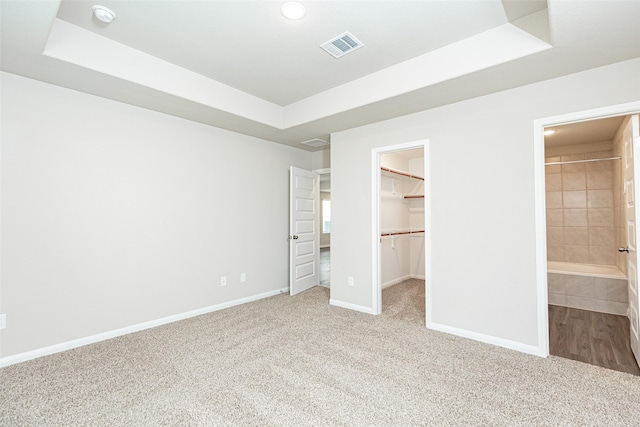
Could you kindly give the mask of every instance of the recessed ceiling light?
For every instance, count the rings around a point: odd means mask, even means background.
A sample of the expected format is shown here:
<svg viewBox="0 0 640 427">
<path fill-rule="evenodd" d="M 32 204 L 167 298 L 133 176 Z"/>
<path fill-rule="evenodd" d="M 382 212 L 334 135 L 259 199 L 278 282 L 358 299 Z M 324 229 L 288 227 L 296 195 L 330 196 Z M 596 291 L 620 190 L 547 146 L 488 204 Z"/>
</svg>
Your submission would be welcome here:
<svg viewBox="0 0 640 427">
<path fill-rule="evenodd" d="M 548 136 L 553 134 L 557 131 L 556 130 L 550 129 L 546 130 L 543 131 L 545 132 L 543 132 L 545 136 Z"/>
<path fill-rule="evenodd" d="M 96 18 L 102 22 L 109 23 L 113 21 L 116 16 L 114 12 L 107 8 L 103 6 L 97 5 L 92 6 L 92 10 Z"/>
<path fill-rule="evenodd" d="M 304 17 L 306 13 L 306 9 L 301 3 L 295 2 L 285 2 L 281 7 L 281 12 L 284 17 L 290 20 L 298 20 Z"/>
</svg>

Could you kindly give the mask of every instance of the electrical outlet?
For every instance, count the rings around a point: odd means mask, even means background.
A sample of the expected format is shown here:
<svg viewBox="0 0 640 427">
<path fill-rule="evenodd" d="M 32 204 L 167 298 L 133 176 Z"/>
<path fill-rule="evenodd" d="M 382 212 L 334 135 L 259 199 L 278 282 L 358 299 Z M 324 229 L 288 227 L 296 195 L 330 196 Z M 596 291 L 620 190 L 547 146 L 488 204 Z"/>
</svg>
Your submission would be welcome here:
<svg viewBox="0 0 640 427">
<path fill-rule="evenodd" d="M 348 286 L 354 286 L 354 280 L 353 276 L 348 276 Z"/>
<path fill-rule="evenodd" d="M 220 281 L 220 286 L 224 287 L 225 286 L 227 285 L 227 277 L 225 276 L 221 276 Z"/>
<path fill-rule="evenodd" d="M 5 329 L 6 327 L 6 314 L 0 314 L 0 330 Z"/>
<path fill-rule="evenodd" d="M 241 283 L 245 283 L 246 281 L 246 273 L 241 273 L 240 277 L 240 281 Z"/>
</svg>

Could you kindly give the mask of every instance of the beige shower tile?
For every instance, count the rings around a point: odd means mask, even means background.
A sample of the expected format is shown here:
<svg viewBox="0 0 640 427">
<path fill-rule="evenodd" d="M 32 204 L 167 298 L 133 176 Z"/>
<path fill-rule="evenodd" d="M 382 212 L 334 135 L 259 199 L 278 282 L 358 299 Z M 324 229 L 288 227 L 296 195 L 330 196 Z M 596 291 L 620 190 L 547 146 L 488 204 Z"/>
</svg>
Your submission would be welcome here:
<svg viewBox="0 0 640 427">
<path fill-rule="evenodd" d="M 554 174 L 561 174 L 562 170 L 562 166 L 560 165 L 546 165 L 545 168 L 545 172 L 547 175 Z"/>
<path fill-rule="evenodd" d="M 585 158 L 585 153 L 578 153 L 576 154 L 566 154 L 559 157 L 561 157 L 561 161 L 565 161 L 584 160 Z"/>
<path fill-rule="evenodd" d="M 589 227 L 589 240 L 588 244 L 591 246 L 608 246 L 612 247 L 616 245 L 616 233 L 614 227 Z"/>
<path fill-rule="evenodd" d="M 565 245 L 565 258 L 567 262 L 584 263 L 589 263 L 589 246 Z"/>
<path fill-rule="evenodd" d="M 554 245 L 548 245 L 547 248 L 547 257 L 548 261 L 557 261 L 564 262 L 565 260 L 565 253 L 564 246 Z"/>
<path fill-rule="evenodd" d="M 607 170 L 611 170 L 612 168 L 611 164 L 609 164 L 613 161 L 599 161 L 597 162 L 589 162 L 585 164 L 586 170 L 588 172 Z M 608 157 L 612 157 L 610 156 L 605 156 Z M 604 157 L 600 157 L 598 158 L 602 158 Z"/>
<path fill-rule="evenodd" d="M 545 179 L 546 190 L 547 192 L 554 191 L 561 191 L 562 189 L 562 175 L 560 174 L 546 174 Z"/>
<path fill-rule="evenodd" d="M 548 296 L 548 303 L 552 305 L 561 306 L 566 306 L 566 299 L 565 295 L 549 293 Z"/>
<path fill-rule="evenodd" d="M 545 170 L 546 175 L 553 174 L 560 174 L 561 172 L 561 165 L 546 165 Z M 549 157 L 545 158 L 545 163 L 553 163 L 560 162 L 562 157 L 558 156 L 556 157 Z"/>
<path fill-rule="evenodd" d="M 581 208 L 587 208 L 586 197 L 586 191 L 562 191 L 563 198 L 562 199 L 563 207 L 572 209 Z"/>
<path fill-rule="evenodd" d="M 616 265 L 621 272 L 626 275 L 627 273 L 627 263 L 626 254 L 618 253 L 616 261 Z"/>
<path fill-rule="evenodd" d="M 549 293 L 558 294 L 565 294 L 565 278 L 568 276 L 564 274 L 552 273 L 548 273 L 548 279 L 547 284 Z"/>
<path fill-rule="evenodd" d="M 575 296 L 565 296 L 565 302 L 567 307 L 569 307 L 587 310 L 596 311 L 596 300 L 590 298 L 586 298 Z"/>
<path fill-rule="evenodd" d="M 599 171 L 594 171 L 586 173 L 586 181 L 588 189 L 608 189 L 613 187 L 613 175 L 611 170 L 601 170 Z"/>
<path fill-rule="evenodd" d="M 555 209 L 562 208 L 562 192 L 547 192 L 546 195 L 546 207 L 551 209 Z"/>
<path fill-rule="evenodd" d="M 574 163 L 572 164 L 562 164 L 562 174 L 568 173 L 585 172 L 585 163 Z M 572 155 L 566 155 L 561 157 L 562 162 L 578 160 L 585 160 L 585 154 L 574 154 Z"/>
<path fill-rule="evenodd" d="M 628 305 L 627 303 L 607 301 L 599 300 L 595 300 L 595 311 L 611 314 L 626 316 L 627 312 Z"/>
<path fill-rule="evenodd" d="M 588 212 L 588 220 L 589 226 L 602 226 L 609 227 L 614 225 L 614 211 L 612 208 L 604 209 L 590 209 Z M 566 222 L 566 216 L 565 219 Z"/>
<path fill-rule="evenodd" d="M 616 259 L 617 250 L 615 247 L 599 246 L 589 246 L 589 259 L 587 262 L 591 264 L 602 265 L 615 265 Z"/>
<path fill-rule="evenodd" d="M 594 298 L 595 294 L 594 277 L 573 275 L 568 275 L 565 284 L 565 294 L 569 296 L 577 296 L 587 298 Z"/>
<path fill-rule="evenodd" d="M 613 193 L 612 189 L 600 189 L 598 190 L 589 190 L 587 195 L 588 205 L 589 208 L 608 208 L 613 207 Z"/>
<path fill-rule="evenodd" d="M 595 298 L 601 300 L 628 303 L 628 285 L 627 280 L 603 278 L 595 278 Z"/>
<path fill-rule="evenodd" d="M 597 162 L 589 162 L 585 164 L 587 171 L 604 170 L 611 170 L 614 161 L 599 161 Z M 613 157 L 613 153 L 611 149 L 607 151 L 603 151 L 587 153 L 585 155 L 585 159 L 601 159 Z"/>
<path fill-rule="evenodd" d="M 587 227 L 564 227 L 564 243 L 571 245 L 583 245 L 585 246 L 589 244 L 589 232 Z"/>
<path fill-rule="evenodd" d="M 563 213 L 562 209 L 547 209 L 546 215 L 547 225 L 548 226 L 563 226 Z"/>
<path fill-rule="evenodd" d="M 547 227 L 547 245 L 560 245 L 564 243 L 564 231 L 563 227 Z"/>
<path fill-rule="evenodd" d="M 617 160 L 613 161 L 613 169 L 612 167 L 614 183 L 620 180 L 621 180 L 621 170 L 622 172 L 621 165 L 621 160 Z"/>
<path fill-rule="evenodd" d="M 562 191 L 573 190 L 586 190 L 586 173 L 564 173 L 561 175 L 562 179 Z"/>
<path fill-rule="evenodd" d="M 588 226 L 588 214 L 586 209 L 563 209 L 563 221 L 565 227 L 569 227 Z"/>
</svg>

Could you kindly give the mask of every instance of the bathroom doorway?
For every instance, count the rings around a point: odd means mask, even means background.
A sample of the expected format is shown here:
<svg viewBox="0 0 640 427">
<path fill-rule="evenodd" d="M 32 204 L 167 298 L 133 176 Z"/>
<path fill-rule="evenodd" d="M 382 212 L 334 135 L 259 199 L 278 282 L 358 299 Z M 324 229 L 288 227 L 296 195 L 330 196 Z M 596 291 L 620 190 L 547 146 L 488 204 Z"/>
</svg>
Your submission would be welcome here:
<svg viewBox="0 0 640 427">
<path fill-rule="evenodd" d="M 627 279 L 627 270 L 635 265 L 635 246 L 631 244 L 632 260 L 628 252 L 630 234 L 635 236 L 635 227 L 628 228 L 635 220 L 635 212 L 627 206 L 633 204 L 634 185 L 627 182 L 634 169 L 632 151 L 633 145 L 629 130 L 634 126 L 633 109 L 622 105 L 616 115 L 615 106 L 607 111 L 591 112 L 551 119 L 536 131 L 541 132 L 544 171 L 545 226 L 544 231 L 544 274 L 537 283 L 546 282 L 543 296 L 539 291 L 540 326 L 546 320 L 548 326 L 539 329 L 542 344 L 546 338 L 548 353 L 639 375 L 640 371 L 630 347 L 637 322 L 637 292 L 633 287 L 637 273 L 632 272 L 631 279 Z"/>
</svg>

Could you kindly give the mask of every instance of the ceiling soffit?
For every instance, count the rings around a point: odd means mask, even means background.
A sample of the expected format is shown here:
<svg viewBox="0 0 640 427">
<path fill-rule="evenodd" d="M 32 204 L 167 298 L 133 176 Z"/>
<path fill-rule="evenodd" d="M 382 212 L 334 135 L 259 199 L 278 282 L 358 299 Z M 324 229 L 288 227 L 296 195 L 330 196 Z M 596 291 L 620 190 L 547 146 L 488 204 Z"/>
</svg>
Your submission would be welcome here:
<svg viewBox="0 0 640 427">
<path fill-rule="evenodd" d="M 278 129 L 284 130 L 433 85 L 551 48 L 551 44 L 531 34 L 548 34 L 548 22 L 546 8 L 511 23 L 506 23 L 335 87 L 283 107 L 121 43 L 58 18 L 54 20 L 43 54 L 48 57 L 66 62 L 156 90 Z"/>
</svg>

